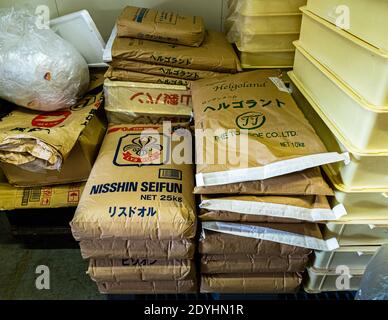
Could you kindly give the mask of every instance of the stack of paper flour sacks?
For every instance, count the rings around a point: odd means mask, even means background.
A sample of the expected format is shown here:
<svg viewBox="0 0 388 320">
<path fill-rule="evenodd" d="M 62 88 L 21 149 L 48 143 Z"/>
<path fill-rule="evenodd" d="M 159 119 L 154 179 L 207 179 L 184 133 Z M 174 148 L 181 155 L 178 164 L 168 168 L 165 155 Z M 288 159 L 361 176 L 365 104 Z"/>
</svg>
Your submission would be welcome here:
<svg viewBox="0 0 388 320">
<path fill-rule="evenodd" d="M 278 70 L 244 72 L 224 78 L 197 81 L 192 88 L 196 138 L 197 168 L 195 193 L 201 196 L 199 219 L 202 227 L 199 242 L 199 251 L 201 262 L 201 293 L 289 293 L 298 291 L 311 249 L 332 250 L 339 246 L 335 239 L 323 239 L 317 221 L 334 220 L 345 214 L 341 206 L 331 208 L 326 197 L 332 195 L 332 191 L 324 180 L 318 167 L 321 163 L 330 163 L 346 159 L 346 153 L 328 153 L 315 132 L 296 105 L 287 89 L 280 79 Z M 233 137 L 240 137 L 240 129 L 247 129 L 247 150 L 243 149 L 244 142 L 233 146 Z M 237 150 L 242 155 L 247 155 L 249 159 L 238 161 L 230 155 Z M 228 149 L 228 155 L 221 155 Z M 215 140 L 215 146 L 209 142 Z"/>
<path fill-rule="evenodd" d="M 97 154 L 106 129 L 106 124 L 101 114 L 103 106 L 103 72 L 90 72 L 90 80 L 89 91 L 87 81 L 84 96 L 69 107 L 49 112 L 43 111 L 31 110 L 0 100 L 0 108 L 2 112 L 0 119 L 0 211 L 10 211 L 8 215 L 11 224 L 15 227 L 14 233 L 18 235 L 27 234 L 44 234 L 48 228 L 51 235 L 56 234 L 56 230 L 60 233 L 70 233 L 68 223 L 75 210 Z M 23 228 L 19 230 L 18 215 L 26 213 L 30 215 L 29 221 L 36 220 L 30 225 L 24 224 Z M 52 224 L 46 223 L 48 218 Z M 54 207 L 59 212 L 53 212 Z"/>
<path fill-rule="evenodd" d="M 343 203 L 347 211 L 348 215 L 335 222 L 327 223 L 323 228 L 323 235 L 336 236 L 341 247 L 330 255 L 315 251 L 315 261 L 309 271 L 309 278 L 305 286 L 306 291 L 314 292 L 336 290 L 353 290 L 357 289 L 366 265 L 380 244 L 388 242 L 387 192 L 388 188 L 388 54 L 388 41 L 386 36 L 388 3 L 384 1 L 371 0 L 365 1 L 309 0 L 306 7 L 302 9 L 303 17 L 300 41 L 295 43 L 296 51 L 294 70 L 290 74 L 293 85 L 294 96 L 303 110 L 330 151 L 347 150 L 350 154 L 350 165 L 330 165 L 325 167 L 325 172 L 335 189 L 335 202 Z M 365 11 L 373 18 L 373 23 L 365 24 Z"/>
<path fill-rule="evenodd" d="M 224 73 L 236 73 L 240 68 L 237 56 L 223 33 L 205 30 L 203 18 L 196 16 L 186 16 L 171 12 L 160 10 L 132 7 L 126 7 L 119 16 L 115 27 L 107 44 L 104 54 L 104 60 L 111 65 L 105 76 L 111 80 L 153 83 L 190 86 L 193 81 L 205 78 L 212 78 Z"/>
<path fill-rule="evenodd" d="M 231 43 L 235 43 L 240 54 L 241 63 L 244 68 L 289 68 L 293 65 L 295 50 L 291 43 L 299 38 L 302 15 L 298 8 L 306 4 L 306 0 L 229 0 L 229 14 L 226 20 L 225 27 L 228 39 Z"/>
</svg>

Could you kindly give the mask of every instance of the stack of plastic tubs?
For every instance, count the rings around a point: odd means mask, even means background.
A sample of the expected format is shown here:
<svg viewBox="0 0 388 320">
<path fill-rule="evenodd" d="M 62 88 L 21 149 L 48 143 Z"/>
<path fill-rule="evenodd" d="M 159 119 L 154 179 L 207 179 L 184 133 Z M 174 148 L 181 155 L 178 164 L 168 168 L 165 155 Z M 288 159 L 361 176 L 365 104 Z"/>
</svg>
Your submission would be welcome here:
<svg viewBox="0 0 388 320">
<path fill-rule="evenodd" d="M 243 68 L 289 68 L 293 65 L 295 50 L 292 43 L 299 38 L 302 15 L 298 8 L 306 4 L 306 0 L 229 0 L 229 13 L 226 23 L 226 28 L 228 39 L 231 43 L 235 43 L 240 54 L 240 58 Z"/>
<path fill-rule="evenodd" d="M 292 81 L 294 97 L 330 151 L 349 151 L 352 160 L 349 165 L 331 165 L 324 168 L 329 179 L 336 190 L 333 201 L 343 203 L 349 214 L 339 221 L 327 223 L 323 228 L 323 234 L 328 237 L 336 236 L 341 248 L 335 253 L 316 252 L 316 258 L 308 272 L 309 276 L 305 284 L 306 291 L 313 292 L 357 289 L 367 263 L 375 250 L 383 243 L 388 242 L 388 39 L 386 32 L 388 25 L 386 14 L 388 10 L 388 1 L 374 0 L 308 0 L 307 7 L 302 8 L 303 16 L 300 40 L 295 43 L 296 51 L 294 69 L 289 75 Z M 374 18 L 366 22 L 365 13 Z M 344 281 L 344 273 L 348 273 L 351 277 Z"/>
</svg>

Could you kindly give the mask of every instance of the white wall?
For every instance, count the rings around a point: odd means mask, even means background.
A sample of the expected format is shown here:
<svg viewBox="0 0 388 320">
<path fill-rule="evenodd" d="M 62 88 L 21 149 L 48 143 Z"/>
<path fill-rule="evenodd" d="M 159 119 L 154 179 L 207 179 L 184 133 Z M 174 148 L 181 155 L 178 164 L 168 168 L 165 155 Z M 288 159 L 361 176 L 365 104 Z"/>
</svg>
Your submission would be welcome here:
<svg viewBox="0 0 388 320">
<path fill-rule="evenodd" d="M 22 4 L 27 3 L 31 6 L 42 5 L 48 5 L 50 9 L 50 16 L 52 18 L 83 9 L 88 10 L 96 24 L 101 34 L 105 40 L 109 37 L 111 30 L 118 15 L 122 8 L 127 5 L 131 5 L 143 7 L 153 7 L 175 11 L 184 14 L 198 15 L 204 17 L 207 28 L 220 31 L 222 30 L 223 13 L 225 12 L 225 4 L 226 0 L 27 0 L 0 0 L 0 7 L 8 7 L 17 4 Z"/>
</svg>

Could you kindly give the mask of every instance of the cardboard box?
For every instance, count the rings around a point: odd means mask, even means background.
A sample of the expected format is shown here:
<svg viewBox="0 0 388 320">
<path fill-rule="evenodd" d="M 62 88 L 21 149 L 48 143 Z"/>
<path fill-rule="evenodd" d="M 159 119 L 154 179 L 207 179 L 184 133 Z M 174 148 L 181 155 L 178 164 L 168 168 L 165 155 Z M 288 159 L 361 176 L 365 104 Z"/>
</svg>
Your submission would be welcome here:
<svg viewBox="0 0 388 320">
<path fill-rule="evenodd" d="M 196 16 L 181 15 L 177 13 L 152 9 L 127 6 L 121 13 L 117 21 L 117 31 L 119 37 L 130 37 L 183 45 L 198 47 L 203 42 L 205 34 L 205 27 L 203 18 Z"/>
<path fill-rule="evenodd" d="M 120 60 L 116 59 L 109 64 L 114 69 L 120 69 L 128 71 L 137 72 L 164 77 L 169 77 L 173 78 L 189 80 L 194 81 L 200 79 L 204 79 L 213 78 L 224 75 L 226 75 L 222 73 L 204 70 L 199 70 L 167 66 L 155 64 L 139 62 L 140 61 Z"/>
<path fill-rule="evenodd" d="M 90 239 L 100 239 L 114 237 L 136 240 L 178 240 L 195 238 L 196 232 L 196 222 L 195 201 L 192 192 L 194 183 L 193 178 L 193 166 L 188 163 L 176 164 L 170 153 L 178 144 L 186 151 L 192 149 L 191 132 L 179 126 L 168 129 L 164 134 L 162 125 L 117 125 L 109 127 L 98 157 L 94 165 L 74 217 L 71 224 L 73 235 L 77 240 Z M 174 139 L 171 139 L 170 130 L 174 130 Z M 192 159 L 178 159 L 187 161 Z"/>
<path fill-rule="evenodd" d="M 240 274 L 208 275 L 201 275 L 201 282 L 200 293 L 239 293 L 243 294 L 252 293 L 294 293 L 298 291 L 302 281 L 302 275 L 297 273 L 261 273 L 256 274 Z"/>
<path fill-rule="evenodd" d="M 128 259 L 91 259 L 89 264 L 88 273 L 93 280 L 97 282 L 115 282 L 138 281 L 177 281 L 195 277 L 195 266 L 193 260 L 166 260 L 144 259 L 136 259 L 130 258 Z"/>
<path fill-rule="evenodd" d="M 36 187 L 18 188 L 11 186 L 7 181 L 1 170 L 0 171 L 0 211 L 6 210 L 25 209 L 38 209 L 51 208 L 72 207 L 77 206 L 85 185 L 85 183 L 78 183 L 66 185 Z"/>
<path fill-rule="evenodd" d="M 40 170 L 37 172 L 27 171 L 18 166 L 12 164 L 2 163 L 0 166 L 10 184 L 20 187 L 34 187 L 41 186 L 67 184 L 86 181 L 88 178 L 106 130 L 106 126 L 103 120 L 99 116 L 94 116 L 82 132 L 69 154 L 63 163 L 60 170 Z M 62 140 L 67 139 L 62 137 Z"/>
<path fill-rule="evenodd" d="M 192 83 L 192 80 L 181 79 L 159 75 L 156 75 L 120 69 L 109 67 L 105 74 L 105 78 L 114 81 L 125 81 L 147 83 L 152 83 L 170 85 L 176 85 L 188 87 L 191 87 Z"/>
<path fill-rule="evenodd" d="M 121 60 L 130 60 L 162 65 L 191 69 L 205 70 L 219 72 L 235 73 L 242 70 L 237 56 L 232 46 L 227 40 L 223 33 L 214 31 L 207 31 L 204 41 L 200 47 L 193 48 L 188 46 L 176 45 L 132 38 L 125 38 L 115 37 L 111 51 L 112 60 L 118 59 Z"/>
<path fill-rule="evenodd" d="M 197 194 L 228 194 L 267 195 L 323 195 L 330 196 L 334 195 L 332 190 L 322 176 L 320 168 L 316 167 L 302 171 L 263 180 L 252 181 L 213 186 L 200 187 L 196 187 L 194 191 Z"/>
<path fill-rule="evenodd" d="M 278 272 L 303 272 L 305 269 L 309 260 L 309 255 L 299 256 L 292 255 L 284 256 L 273 256 L 251 255 L 244 255 L 238 254 L 236 255 L 205 255 L 201 257 L 201 274 L 214 274 L 253 273 Z"/>
<path fill-rule="evenodd" d="M 225 255 L 236 254 L 245 254 L 271 256 L 285 256 L 292 255 L 301 256 L 310 254 L 313 250 L 306 248 L 278 243 L 276 242 L 232 235 L 224 233 L 211 231 L 207 230 L 203 230 L 203 235 L 200 239 L 199 244 L 199 252 L 202 254 L 210 254 L 217 255 L 221 254 Z M 303 234 L 304 233 L 320 237 L 322 236 L 317 225 L 312 228 L 303 224 L 269 224 L 260 223 L 260 225 L 282 230 Z"/>
<path fill-rule="evenodd" d="M 106 80 L 104 84 L 105 102 L 105 109 L 110 123 L 121 124 L 125 123 L 130 124 L 162 123 L 164 121 L 168 121 L 180 123 L 189 122 L 192 116 L 192 106 L 191 93 L 183 86 L 173 86 L 158 84 L 149 84 L 143 83 L 114 81 Z"/>
<path fill-rule="evenodd" d="M 138 258 L 147 259 L 163 259 L 167 260 L 178 259 L 194 259 L 195 243 L 193 240 L 169 240 L 163 241 L 141 240 L 129 240 L 117 238 L 109 238 L 107 239 L 95 239 L 81 240 L 79 243 L 83 259 L 93 258 L 96 259 L 101 259 L 105 258 L 112 259 Z"/>
<path fill-rule="evenodd" d="M 105 294 L 168 294 L 191 293 L 197 293 L 198 290 L 196 280 L 183 280 L 181 281 L 156 281 L 126 282 L 97 282 L 97 286 L 100 293 Z"/>
</svg>

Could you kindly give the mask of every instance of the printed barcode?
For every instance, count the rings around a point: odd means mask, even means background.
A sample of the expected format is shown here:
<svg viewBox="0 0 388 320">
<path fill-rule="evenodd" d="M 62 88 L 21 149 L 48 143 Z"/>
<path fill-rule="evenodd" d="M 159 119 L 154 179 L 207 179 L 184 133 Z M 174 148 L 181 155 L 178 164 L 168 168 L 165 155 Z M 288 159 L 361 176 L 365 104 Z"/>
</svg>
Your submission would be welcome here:
<svg viewBox="0 0 388 320">
<path fill-rule="evenodd" d="M 39 202 L 41 197 L 41 188 L 33 188 L 32 190 L 31 188 L 30 198 L 30 202 Z"/>
<path fill-rule="evenodd" d="M 159 169 L 159 178 L 170 179 L 182 180 L 182 171 L 173 169 Z"/>
</svg>

